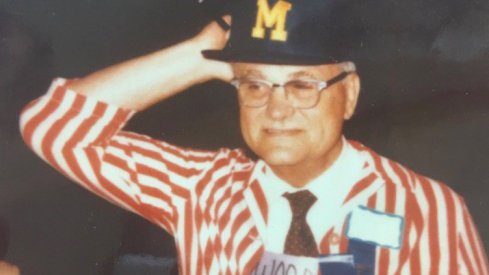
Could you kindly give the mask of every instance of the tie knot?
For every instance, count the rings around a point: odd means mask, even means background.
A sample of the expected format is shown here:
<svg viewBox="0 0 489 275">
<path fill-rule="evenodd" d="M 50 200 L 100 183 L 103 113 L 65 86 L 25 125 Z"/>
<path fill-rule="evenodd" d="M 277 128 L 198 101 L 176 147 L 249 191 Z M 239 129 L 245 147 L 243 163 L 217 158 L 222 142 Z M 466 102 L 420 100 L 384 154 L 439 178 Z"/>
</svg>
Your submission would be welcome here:
<svg viewBox="0 0 489 275">
<path fill-rule="evenodd" d="M 316 202 L 317 198 L 308 190 L 304 190 L 292 193 L 288 193 L 288 192 L 282 195 L 289 201 L 293 216 L 297 217 L 300 216 L 305 217 L 306 214 L 310 207 Z"/>
</svg>

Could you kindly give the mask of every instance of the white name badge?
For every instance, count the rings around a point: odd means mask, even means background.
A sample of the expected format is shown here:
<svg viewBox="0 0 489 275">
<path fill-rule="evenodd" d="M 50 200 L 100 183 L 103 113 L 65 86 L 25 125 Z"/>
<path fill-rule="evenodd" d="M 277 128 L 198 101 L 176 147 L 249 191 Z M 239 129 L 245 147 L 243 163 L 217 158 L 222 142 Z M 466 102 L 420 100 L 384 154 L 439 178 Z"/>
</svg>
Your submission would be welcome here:
<svg viewBox="0 0 489 275">
<path fill-rule="evenodd" d="M 317 275 L 319 271 L 319 262 L 318 258 L 305 257 L 301 257 L 289 255 L 275 253 L 269 252 L 265 252 L 261 260 L 252 272 L 251 275 Z"/>
<path fill-rule="evenodd" d="M 364 207 L 358 207 L 353 210 L 350 217 L 346 234 L 349 239 L 356 239 L 361 241 L 395 249 L 399 249 L 401 246 L 403 237 L 404 221 L 403 217 L 398 215 L 388 214 Z"/>
<path fill-rule="evenodd" d="M 319 258 L 305 257 L 301 257 L 270 252 L 265 252 L 261 260 L 252 272 L 251 275 L 315 275 L 319 274 L 320 268 L 320 264 L 335 263 L 342 263 L 353 267 L 354 260 L 352 255 L 333 255 Z"/>
</svg>

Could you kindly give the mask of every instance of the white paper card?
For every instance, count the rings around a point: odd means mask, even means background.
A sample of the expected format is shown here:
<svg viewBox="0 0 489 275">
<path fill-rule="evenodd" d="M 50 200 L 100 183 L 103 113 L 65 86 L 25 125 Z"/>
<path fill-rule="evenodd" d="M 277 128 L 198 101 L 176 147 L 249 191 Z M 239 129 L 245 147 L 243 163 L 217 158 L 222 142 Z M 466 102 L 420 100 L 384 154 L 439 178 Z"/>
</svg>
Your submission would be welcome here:
<svg viewBox="0 0 489 275">
<path fill-rule="evenodd" d="M 353 255 L 352 255 L 346 254 L 348 255 L 330 255 L 321 257 L 319 261 L 321 263 L 333 263 L 331 262 L 339 263 L 343 263 L 351 265 L 354 265 L 354 259 Z"/>
<path fill-rule="evenodd" d="M 361 241 L 370 242 L 374 244 L 391 248 L 399 249 L 401 246 L 403 234 L 403 217 L 399 216 L 380 212 L 363 207 L 358 207 L 353 210 L 351 214 L 347 231 L 347 237 L 351 239 L 357 239 Z"/>
<path fill-rule="evenodd" d="M 251 275 L 277 275 L 275 274 L 283 275 L 287 274 L 294 275 L 317 275 L 319 271 L 319 262 L 318 258 L 304 257 L 300 257 L 289 255 L 275 253 L 269 252 L 265 252 L 260 262 L 251 273 Z"/>
</svg>

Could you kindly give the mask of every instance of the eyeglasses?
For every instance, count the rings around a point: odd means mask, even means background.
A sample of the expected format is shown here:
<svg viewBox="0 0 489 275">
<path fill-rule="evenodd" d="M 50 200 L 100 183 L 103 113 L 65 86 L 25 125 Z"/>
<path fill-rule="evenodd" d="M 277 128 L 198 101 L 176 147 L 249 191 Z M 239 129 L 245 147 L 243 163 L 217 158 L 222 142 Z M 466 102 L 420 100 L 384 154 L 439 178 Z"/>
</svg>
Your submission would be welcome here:
<svg viewBox="0 0 489 275">
<path fill-rule="evenodd" d="M 318 102 L 322 91 L 345 78 L 350 72 L 345 72 L 345 71 L 327 81 L 313 80 L 292 80 L 282 84 L 278 84 L 264 80 L 252 79 L 235 79 L 231 81 L 231 84 L 237 88 L 239 100 L 241 104 L 247 107 L 256 108 L 264 106 L 269 102 L 270 96 L 274 88 L 283 87 L 285 91 L 286 98 L 294 108 L 305 109 L 314 107 Z"/>
</svg>

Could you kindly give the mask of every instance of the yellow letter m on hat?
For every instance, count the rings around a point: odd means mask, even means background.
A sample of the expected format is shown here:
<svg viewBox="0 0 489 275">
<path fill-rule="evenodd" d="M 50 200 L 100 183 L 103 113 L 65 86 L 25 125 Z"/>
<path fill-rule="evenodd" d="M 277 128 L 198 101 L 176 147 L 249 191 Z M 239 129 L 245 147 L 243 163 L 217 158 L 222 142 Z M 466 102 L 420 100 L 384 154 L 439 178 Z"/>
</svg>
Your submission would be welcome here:
<svg viewBox="0 0 489 275">
<path fill-rule="evenodd" d="M 287 12 L 292 8 L 292 4 L 286 1 L 281 0 L 277 1 L 271 10 L 267 0 L 258 0 L 257 4 L 258 8 L 255 26 L 252 30 L 252 37 L 261 39 L 265 39 L 265 28 L 272 28 L 270 40 L 287 41 L 287 32 L 285 29 Z"/>
</svg>

